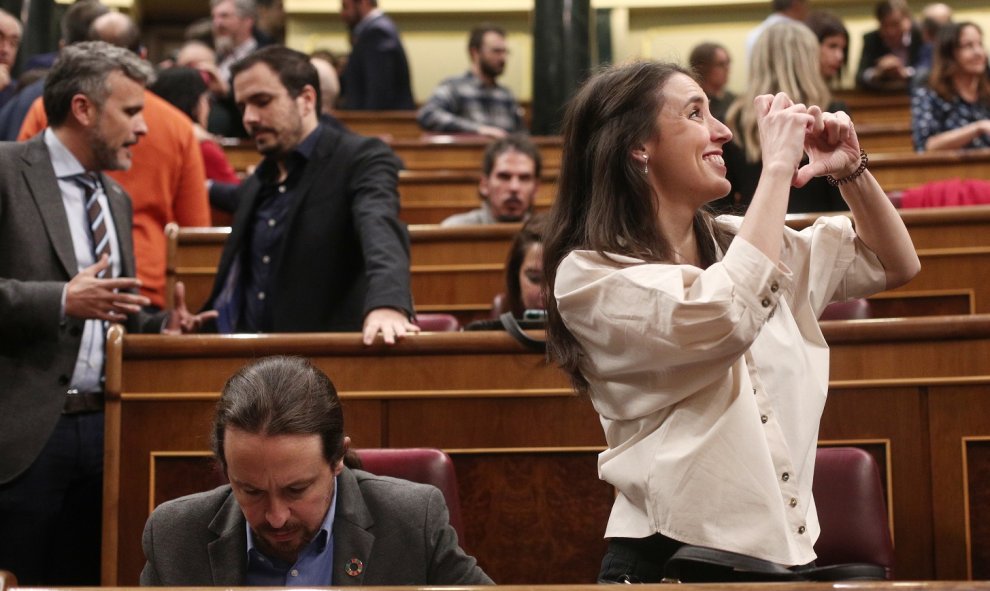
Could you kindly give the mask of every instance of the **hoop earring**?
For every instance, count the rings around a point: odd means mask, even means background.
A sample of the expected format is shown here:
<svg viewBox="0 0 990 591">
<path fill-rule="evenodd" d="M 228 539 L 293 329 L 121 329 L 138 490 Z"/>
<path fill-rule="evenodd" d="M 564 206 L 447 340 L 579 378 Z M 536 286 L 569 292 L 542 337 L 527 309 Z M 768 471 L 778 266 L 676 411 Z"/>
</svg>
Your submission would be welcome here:
<svg viewBox="0 0 990 591">
<path fill-rule="evenodd" d="M 647 167 L 648 161 L 648 155 L 644 155 L 644 159 L 643 174 L 646 175 L 648 174 L 648 165 Z"/>
</svg>

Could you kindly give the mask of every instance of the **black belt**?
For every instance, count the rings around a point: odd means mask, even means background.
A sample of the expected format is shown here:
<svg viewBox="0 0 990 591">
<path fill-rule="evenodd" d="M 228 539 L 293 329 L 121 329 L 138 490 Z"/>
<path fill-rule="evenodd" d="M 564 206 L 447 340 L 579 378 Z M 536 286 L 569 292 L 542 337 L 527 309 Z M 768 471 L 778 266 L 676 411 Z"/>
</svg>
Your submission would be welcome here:
<svg viewBox="0 0 990 591">
<path fill-rule="evenodd" d="M 103 392 L 95 392 L 81 393 L 74 391 L 69 391 L 66 396 L 62 411 L 62 415 L 69 415 L 96 412 L 102 411 L 104 407 L 104 397 Z"/>
</svg>

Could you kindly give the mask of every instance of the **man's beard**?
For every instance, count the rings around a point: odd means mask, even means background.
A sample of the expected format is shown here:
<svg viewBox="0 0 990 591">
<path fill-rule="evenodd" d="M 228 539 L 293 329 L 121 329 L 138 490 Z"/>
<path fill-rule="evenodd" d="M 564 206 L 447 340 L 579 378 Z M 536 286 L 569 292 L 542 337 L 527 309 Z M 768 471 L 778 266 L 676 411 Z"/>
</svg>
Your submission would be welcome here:
<svg viewBox="0 0 990 591">
<path fill-rule="evenodd" d="M 483 74 L 486 76 L 494 79 L 501 75 L 504 70 L 504 65 L 498 67 L 485 61 L 480 61 L 480 68 Z"/>
<path fill-rule="evenodd" d="M 88 133 L 88 139 L 98 170 L 127 170 L 130 165 L 121 162 L 118 156 L 118 150 L 109 145 L 103 137 L 94 129 Z M 96 129 L 99 127 L 99 119 L 97 121 Z"/>
</svg>

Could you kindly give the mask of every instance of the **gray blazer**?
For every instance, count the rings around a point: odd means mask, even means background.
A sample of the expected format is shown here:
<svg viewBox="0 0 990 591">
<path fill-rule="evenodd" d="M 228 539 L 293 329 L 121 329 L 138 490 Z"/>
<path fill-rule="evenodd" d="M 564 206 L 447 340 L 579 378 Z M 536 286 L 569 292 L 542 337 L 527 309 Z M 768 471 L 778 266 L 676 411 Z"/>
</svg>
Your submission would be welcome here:
<svg viewBox="0 0 990 591">
<path fill-rule="evenodd" d="M 434 487 L 345 468 L 337 478 L 337 502 L 333 526 L 332 586 L 371 585 L 467 585 L 492 584 L 491 580 L 459 546 L 441 492 Z M 140 577 L 141 584 L 147 586 L 244 586 L 247 565 L 247 545 L 245 520 L 229 486 L 225 485 L 211 491 L 191 495 L 164 503 L 155 509 L 145 527 L 142 543 L 147 561 Z M 344 567 L 355 558 L 363 563 L 363 572 L 351 577 Z"/>
<path fill-rule="evenodd" d="M 26 143 L 0 143 L 0 385 L 0 485 L 10 481 L 30 466 L 49 438 L 60 415 L 81 342 L 84 321 L 72 318 L 61 319 L 61 298 L 64 285 L 77 273 L 77 263 L 63 201 L 47 149 L 41 135 Z M 101 175 L 118 237 L 123 276 L 134 276 L 134 257 L 131 233 L 132 208 L 126 193 L 108 177 Z M 128 330 L 137 331 L 154 323 L 146 314 L 129 321 Z"/>
</svg>

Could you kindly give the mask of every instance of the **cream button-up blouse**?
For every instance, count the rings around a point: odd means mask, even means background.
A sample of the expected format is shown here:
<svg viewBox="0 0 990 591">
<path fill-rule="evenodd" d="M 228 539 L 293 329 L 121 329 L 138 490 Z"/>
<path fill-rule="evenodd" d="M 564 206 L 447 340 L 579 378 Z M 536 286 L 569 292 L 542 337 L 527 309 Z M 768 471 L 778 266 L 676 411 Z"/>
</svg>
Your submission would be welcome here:
<svg viewBox="0 0 990 591">
<path fill-rule="evenodd" d="M 815 559 L 813 547 L 820 531 L 811 491 L 818 430 L 828 388 L 829 351 L 816 320 L 827 304 L 884 290 L 885 272 L 876 256 L 857 238 L 848 217 L 823 217 L 800 233 L 786 228 L 781 262 L 775 265 L 747 241 L 736 237 L 720 261 L 703 270 L 694 266 L 650 263 L 616 254 L 606 258 L 593 251 L 573 251 L 559 265 L 553 290 L 564 323 L 583 348 L 582 372 L 590 384 L 589 392 L 605 432 L 608 448 L 599 457 L 599 476 L 618 489 L 605 536 L 643 538 L 658 532 L 682 542 L 730 550 L 787 565 L 805 564 Z M 742 218 L 722 216 L 716 221 L 737 231 Z"/>
</svg>

